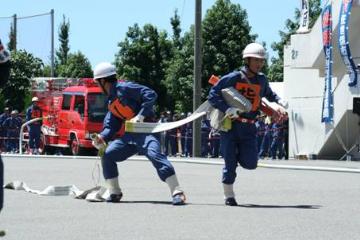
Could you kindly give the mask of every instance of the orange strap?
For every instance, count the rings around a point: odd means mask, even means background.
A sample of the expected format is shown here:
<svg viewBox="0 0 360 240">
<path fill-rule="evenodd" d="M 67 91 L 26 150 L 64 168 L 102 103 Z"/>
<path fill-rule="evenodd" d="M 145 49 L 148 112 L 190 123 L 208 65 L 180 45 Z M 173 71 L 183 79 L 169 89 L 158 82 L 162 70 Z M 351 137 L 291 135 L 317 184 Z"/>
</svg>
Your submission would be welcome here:
<svg viewBox="0 0 360 240">
<path fill-rule="evenodd" d="M 128 120 L 134 117 L 135 115 L 135 114 L 131 108 L 122 104 L 119 99 L 116 99 L 108 105 L 108 110 L 117 117 L 126 120 Z"/>
<path fill-rule="evenodd" d="M 213 86 L 217 84 L 217 82 L 221 79 L 217 76 L 213 75 L 211 75 L 210 79 L 208 81 L 212 86 L 213 84 Z"/>
<path fill-rule="evenodd" d="M 276 112 L 275 110 L 263 101 L 262 101 L 260 106 L 260 110 L 266 114 L 268 116 L 273 116 Z"/>
</svg>

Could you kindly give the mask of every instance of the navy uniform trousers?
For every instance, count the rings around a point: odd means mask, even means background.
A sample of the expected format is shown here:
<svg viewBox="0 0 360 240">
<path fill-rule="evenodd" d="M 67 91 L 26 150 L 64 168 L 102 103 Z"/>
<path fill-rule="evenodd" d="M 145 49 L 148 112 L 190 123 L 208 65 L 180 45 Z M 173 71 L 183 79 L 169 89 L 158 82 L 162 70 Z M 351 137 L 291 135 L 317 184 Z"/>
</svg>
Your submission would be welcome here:
<svg viewBox="0 0 360 240">
<path fill-rule="evenodd" d="M 258 155 L 256 134 L 257 130 L 255 124 L 246 123 L 242 123 L 237 121 L 232 121 L 232 129 L 227 132 L 221 132 L 221 152 L 225 161 L 225 166 L 223 169 L 223 177 L 222 182 L 225 184 L 233 184 L 235 180 L 236 176 L 236 169 L 239 163 L 241 167 L 249 170 L 257 168 L 258 159 Z"/>
<path fill-rule="evenodd" d="M 116 162 L 125 160 L 133 155 L 137 154 L 144 155 L 149 159 L 157 171 L 157 173 L 161 180 L 164 181 L 169 177 L 175 174 L 175 171 L 172 165 L 164 154 L 161 153 L 159 140 L 155 136 L 155 135 L 139 133 L 126 133 L 120 138 L 116 139 L 109 144 L 102 159 L 103 174 L 105 179 L 117 178 L 119 174 Z M 141 168 L 139 171 L 134 175 L 141 174 Z"/>
</svg>

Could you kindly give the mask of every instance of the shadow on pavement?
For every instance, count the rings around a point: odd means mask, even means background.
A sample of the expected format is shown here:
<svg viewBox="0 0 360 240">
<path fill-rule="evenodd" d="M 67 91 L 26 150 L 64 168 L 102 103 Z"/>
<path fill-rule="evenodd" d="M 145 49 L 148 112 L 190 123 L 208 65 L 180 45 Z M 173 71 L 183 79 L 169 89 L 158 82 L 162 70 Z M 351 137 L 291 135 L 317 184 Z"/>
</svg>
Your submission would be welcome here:
<svg viewBox="0 0 360 240">
<path fill-rule="evenodd" d="M 140 203 L 155 204 L 171 205 L 173 204 L 169 201 L 120 201 L 120 204 L 124 204 L 131 203 L 129 204 L 135 203 L 133 204 Z"/>
<path fill-rule="evenodd" d="M 287 208 L 304 209 L 319 209 L 323 206 L 319 205 L 268 205 L 250 204 L 239 204 L 238 207 L 251 208 Z"/>
<path fill-rule="evenodd" d="M 238 204 L 238 205 L 234 207 L 253 208 L 285 208 L 304 209 L 319 209 L 323 206 L 319 205 L 269 205 L 251 204 Z M 187 205 L 195 205 L 193 206 L 199 205 L 214 206 L 229 207 L 224 204 L 220 204 L 204 203 L 190 203 L 192 202 L 185 204 Z"/>
</svg>

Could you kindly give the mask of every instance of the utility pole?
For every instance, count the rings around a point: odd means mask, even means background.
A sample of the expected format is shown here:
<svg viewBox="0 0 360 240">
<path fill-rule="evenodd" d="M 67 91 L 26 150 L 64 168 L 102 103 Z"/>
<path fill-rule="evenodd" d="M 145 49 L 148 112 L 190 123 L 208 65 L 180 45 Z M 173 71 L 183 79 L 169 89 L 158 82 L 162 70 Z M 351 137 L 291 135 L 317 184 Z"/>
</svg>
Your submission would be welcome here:
<svg viewBox="0 0 360 240">
<path fill-rule="evenodd" d="M 54 77 L 54 9 L 51 9 L 51 38 L 51 77 Z"/>
<path fill-rule="evenodd" d="M 196 0 L 195 11 L 195 27 L 194 50 L 194 74 L 193 97 L 193 110 L 195 111 L 201 104 L 201 83 L 202 61 L 202 51 L 201 38 L 202 40 L 201 31 L 202 5 L 202 0 Z M 193 122 L 193 156 L 197 157 L 201 157 L 201 119 L 198 119 Z"/>
<path fill-rule="evenodd" d="M 14 43 L 13 47 L 14 47 L 13 51 L 16 52 L 17 50 L 17 16 L 15 13 L 13 16 L 13 43 Z"/>
</svg>

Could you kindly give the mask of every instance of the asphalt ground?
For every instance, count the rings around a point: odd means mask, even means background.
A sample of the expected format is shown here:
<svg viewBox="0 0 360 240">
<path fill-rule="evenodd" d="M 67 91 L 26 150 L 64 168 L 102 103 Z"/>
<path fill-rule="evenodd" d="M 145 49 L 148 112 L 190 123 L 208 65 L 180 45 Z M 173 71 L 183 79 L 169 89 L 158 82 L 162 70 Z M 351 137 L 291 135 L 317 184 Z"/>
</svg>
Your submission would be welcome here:
<svg viewBox="0 0 360 240">
<path fill-rule="evenodd" d="M 196 164 L 173 161 L 180 182 L 186 192 L 188 205 L 184 206 L 171 206 L 170 195 L 167 185 L 160 181 L 150 162 L 144 161 L 129 160 L 118 164 L 120 175 L 120 183 L 124 193 L 123 201 L 119 204 L 105 203 L 91 203 L 84 200 L 77 200 L 70 196 L 42 196 L 21 191 L 5 190 L 5 205 L 0 217 L 0 230 L 6 230 L 6 235 L 3 239 L 25 240 L 34 239 L 74 239 L 78 240 L 101 239 L 177 239 L 181 240 L 194 239 L 350 239 L 360 239 L 360 174 L 356 173 L 329 171 L 297 170 L 260 167 L 253 172 L 239 168 L 235 188 L 239 207 L 229 207 L 224 205 L 221 181 L 221 159 L 217 159 L 219 164 Z M 50 185 L 75 185 L 80 189 L 85 190 L 94 186 L 92 174 L 96 162 L 93 158 L 89 159 L 83 158 L 79 159 L 60 156 L 56 158 L 36 157 L 24 157 L 3 155 L 5 170 L 5 183 L 17 180 L 24 181 L 33 189 L 43 190 Z M 360 170 L 360 162 L 348 162 L 312 160 L 271 161 L 262 159 L 261 163 L 276 165 L 334 167 L 354 169 Z M 206 161 L 207 159 L 195 159 Z"/>
</svg>

